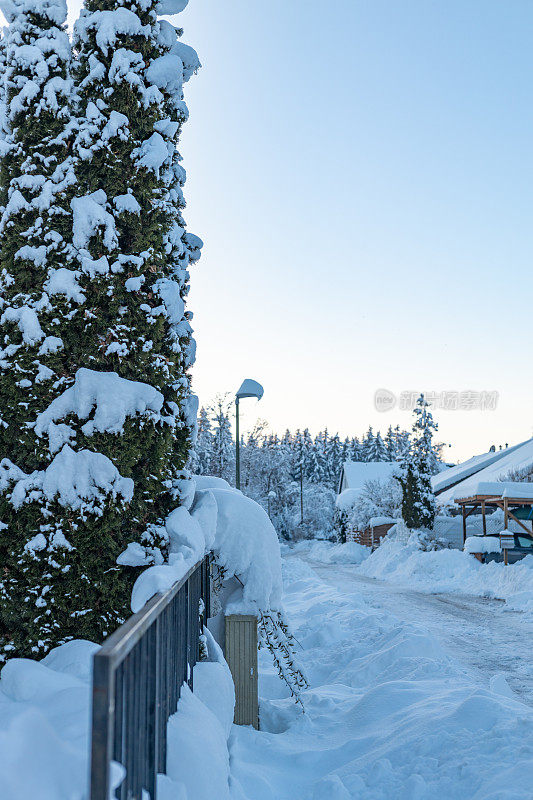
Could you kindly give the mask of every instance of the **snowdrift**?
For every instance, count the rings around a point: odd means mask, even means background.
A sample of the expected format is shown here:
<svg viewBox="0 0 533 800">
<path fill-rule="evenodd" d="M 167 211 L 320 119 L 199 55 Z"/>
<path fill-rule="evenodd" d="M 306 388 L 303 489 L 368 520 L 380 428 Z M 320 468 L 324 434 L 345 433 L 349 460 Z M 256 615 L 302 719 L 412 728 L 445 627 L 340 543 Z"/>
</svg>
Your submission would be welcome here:
<svg viewBox="0 0 533 800">
<path fill-rule="evenodd" d="M 54 649 L 40 662 L 27 659 L 13 659 L 4 666 L 0 680 L 0 796 L 6 800 L 84 800 L 87 796 L 87 786 L 90 725 L 90 688 L 92 657 L 99 645 L 86 641 L 75 640 Z M 177 713 L 170 718 L 168 725 L 168 775 L 158 778 L 158 797 L 163 800 L 210 800 L 214 797 L 229 800 L 229 758 L 227 742 L 233 719 L 234 691 L 230 672 L 219 647 L 207 631 L 208 661 L 198 663 L 194 669 L 194 696 L 184 684 Z M 117 766 L 115 778 L 118 784 L 122 770 Z M 206 753 L 209 753 L 209 770 L 205 769 Z"/>
<path fill-rule="evenodd" d="M 533 557 L 529 556 L 510 566 L 494 562 L 483 565 L 470 554 L 456 550 L 442 550 L 427 552 L 420 550 L 417 535 L 412 535 L 406 545 L 392 537 L 385 538 L 379 547 L 361 564 L 360 573 L 369 577 L 407 586 L 416 590 L 431 593 L 440 592 L 471 595 L 504 600 L 510 609 L 533 612 Z"/>
<path fill-rule="evenodd" d="M 260 678 L 262 732 L 234 728 L 231 741 L 232 773 L 239 779 L 246 797 L 256 800 L 390 800 L 530 800 L 533 775 L 533 712 L 509 687 L 503 675 L 496 673 L 484 686 L 444 650 L 436 638 L 421 625 L 396 617 L 363 599 L 357 587 L 337 589 L 334 566 L 327 584 L 292 551 L 284 562 L 285 599 L 311 685 L 304 694 L 305 716 L 298 712 L 286 697 L 280 696 L 274 672 L 265 661 Z M 370 567 L 372 557 L 364 561 L 361 569 Z"/>
</svg>

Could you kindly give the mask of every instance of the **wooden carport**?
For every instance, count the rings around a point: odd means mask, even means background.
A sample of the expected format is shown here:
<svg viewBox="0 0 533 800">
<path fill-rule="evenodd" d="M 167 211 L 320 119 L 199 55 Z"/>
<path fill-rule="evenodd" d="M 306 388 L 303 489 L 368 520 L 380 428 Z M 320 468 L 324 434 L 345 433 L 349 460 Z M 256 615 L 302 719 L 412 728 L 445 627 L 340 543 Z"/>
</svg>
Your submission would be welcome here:
<svg viewBox="0 0 533 800">
<path fill-rule="evenodd" d="M 507 491 L 505 485 L 502 486 L 502 495 L 488 494 L 477 494 L 470 497 L 456 499 L 455 502 L 461 507 L 463 524 L 463 542 L 465 542 L 467 537 L 466 532 L 466 521 L 469 516 L 478 509 L 481 508 L 483 532 L 485 536 L 487 532 L 486 519 L 486 508 L 501 508 L 504 512 L 504 529 L 508 529 L 509 519 L 515 522 L 529 534 L 533 534 L 533 497 L 518 497 L 520 490 L 517 483 L 516 496 L 503 496 L 503 491 Z M 514 512 L 523 508 L 529 508 L 529 512 L 527 518 L 531 519 L 531 529 L 526 526 L 522 520 L 518 518 Z"/>
</svg>

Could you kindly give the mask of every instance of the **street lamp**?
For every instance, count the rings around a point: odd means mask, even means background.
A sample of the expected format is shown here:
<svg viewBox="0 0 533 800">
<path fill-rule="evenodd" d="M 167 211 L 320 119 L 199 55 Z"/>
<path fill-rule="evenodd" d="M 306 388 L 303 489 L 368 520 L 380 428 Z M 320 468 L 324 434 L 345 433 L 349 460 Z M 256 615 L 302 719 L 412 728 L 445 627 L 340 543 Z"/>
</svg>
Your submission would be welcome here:
<svg viewBox="0 0 533 800">
<path fill-rule="evenodd" d="M 235 397 L 236 413 L 236 488 L 240 490 L 240 442 L 239 419 L 239 402 L 241 398 L 256 397 L 258 401 L 262 398 L 264 390 L 262 386 L 257 381 L 250 379 L 245 379 L 242 384 Z"/>
</svg>

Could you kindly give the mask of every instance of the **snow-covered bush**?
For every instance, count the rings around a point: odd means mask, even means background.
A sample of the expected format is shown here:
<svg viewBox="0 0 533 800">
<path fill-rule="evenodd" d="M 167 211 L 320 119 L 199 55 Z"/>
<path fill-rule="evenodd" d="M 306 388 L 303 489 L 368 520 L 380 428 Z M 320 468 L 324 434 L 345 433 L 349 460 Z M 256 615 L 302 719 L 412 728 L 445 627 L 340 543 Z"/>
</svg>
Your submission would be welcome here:
<svg viewBox="0 0 533 800">
<path fill-rule="evenodd" d="M 400 516 L 401 500 L 402 493 L 398 481 L 392 477 L 387 480 L 375 480 L 367 481 L 361 489 L 346 489 L 336 498 L 335 515 L 335 528 L 339 542 L 346 542 L 346 531 L 362 531 L 367 528 L 372 518 L 377 517 L 397 518 Z"/>
<path fill-rule="evenodd" d="M 131 588 L 142 564 L 163 562 L 170 545 L 167 519 L 188 493 L 184 469 L 195 426 L 196 406 L 190 392 L 188 371 L 195 354 L 186 302 L 190 264 L 199 258 L 201 240 L 186 231 L 182 216 L 184 172 L 175 144 L 187 115 L 182 85 L 200 65 L 195 52 L 178 40 L 181 32 L 159 17 L 156 0 L 106 3 L 88 0 L 75 27 L 75 93 L 70 78 L 70 46 L 64 23 L 67 9 L 63 0 L 18 0 L 9 6 L 11 17 L 6 46 L 6 77 L 9 131 L 3 146 L 5 205 L 2 221 L 0 340 L 1 397 L 0 472 L 1 643 L 4 655 L 41 655 L 55 644 L 80 635 L 98 642 L 128 614 Z"/>
</svg>

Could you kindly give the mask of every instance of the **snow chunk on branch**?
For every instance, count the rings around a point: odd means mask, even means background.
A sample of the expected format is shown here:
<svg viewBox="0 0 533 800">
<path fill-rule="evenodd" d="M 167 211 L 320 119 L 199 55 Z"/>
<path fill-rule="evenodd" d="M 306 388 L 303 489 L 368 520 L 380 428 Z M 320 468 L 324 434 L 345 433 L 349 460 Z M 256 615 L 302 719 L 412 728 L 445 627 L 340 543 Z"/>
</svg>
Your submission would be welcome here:
<svg viewBox="0 0 533 800">
<path fill-rule="evenodd" d="M 141 206 L 131 192 L 126 194 L 116 196 L 113 201 L 115 207 L 118 213 L 122 213 L 126 212 L 139 214 L 141 210 Z"/>
<path fill-rule="evenodd" d="M 77 371 L 74 384 L 53 401 L 37 418 L 34 431 L 38 437 L 50 432 L 50 425 L 74 413 L 80 419 L 89 419 L 94 409 L 94 416 L 82 428 L 83 433 L 88 436 L 96 432 L 117 434 L 122 432 L 127 417 L 138 415 L 146 416 L 155 421 L 160 421 L 160 413 L 164 400 L 163 395 L 156 389 L 148 384 L 121 378 L 116 372 L 100 372 L 82 368 Z"/>
<path fill-rule="evenodd" d="M 98 190 L 91 194 L 76 198 L 71 201 L 71 206 L 73 213 L 73 242 L 75 247 L 82 249 L 87 247 L 91 238 L 103 227 L 103 242 L 108 251 L 112 250 L 118 245 L 118 240 L 113 216 L 106 210 L 107 196 L 103 190 Z"/>
<path fill-rule="evenodd" d="M 183 80 L 183 63 L 178 54 L 168 53 L 153 60 L 146 71 L 146 77 L 149 82 L 161 89 L 166 90 L 171 93 L 181 93 Z"/>
<path fill-rule="evenodd" d="M 185 308 L 184 302 L 180 294 L 180 288 L 178 282 L 165 278 L 157 280 L 154 287 L 161 298 L 163 303 L 165 314 L 171 325 L 177 325 L 181 320 L 183 316 Z M 158 309 L 153 309 L 151 313 L 155 313 Z"/>
<path fill-rule="evenodd" d="M 155 131 L 148 139 L 144 141 L 140 147 L 132 151 L 132 158 L 135 159 L 139 167 L 143 167 L 148 170 L 154 172 L 157 176 L 162 166 L 169 156 L 169 151 L 166 143 L 162 136 Z"/>
<path fill-rule="evenodd" d="M 109 48 L 115 46 L 118 35 L 139 36 L 143 35 L 150 36 L 150 25 L 143 26 L 137 14 L 126 8 L 117 8 L 113 10 L 104 10 L 82 15 L 75 24 L 75 34 L 82 40 L 87 40 L 87 33 L 91 28 L 96 30 L 96 42 L 100 50 L 107 56 Z"/>
<path fill-rule="evenodd" d="M 23 339 L 24 343 L 31 346 L 36 344 L 44 339 L 44 334 L 42 330 L 36 313 L 34 309 L 26 305 L 17 308 L 9 307 L 5 310 L 0 318 L 0 324 L 10 323 L 17 323 Z"/>
<path fill-rule="evenodd" d="M 156 7 L 158 14 L 165 15 L 173 15 L 179 13 L 184 10 L 188 3 L 188 0 L 160 0 Z"/>
<path fill-rule="evenodd" d="M 107 496 L 111 495 L 114 500 L 122 499 L 124 503 L 131 502 L 134 486 L 132 479 L 122 477 L 112 462 L 103 454 L 85 450 L 76 452 L 66 444 L 46 469 L 27 475 L 6 458 L 0 462 L 0 492 L 5 491 L 13 486 L 9 499 L 14 508 L 18 509 L 24 504 L 44 498 L 49 501 L 57 500 L 62 506 L 99 515 Z"/>
<path fill-rule="evenodd" d="M 9 23 L 13 22 L 17 15 L 30 12 L 40 16 L 46 17 L 49 21 L 57 25 L 61 25 L 65 22 L 67 15 L 67 6 L 65 0 L 16 0 L 2 0 L 0 7 Z"/>
<path fill-rule="evenodd" d="M 65 268 L 59 268 L 50 270 L 48 279 L 44 287 L 45 292 L 50 296 L 57 295 L 65 295 L 68 299 L 80 304 L 84 302 L 86 298 L 81 289 L 77 280 L 81 272 L 72 270 Z"/>
</svg>

